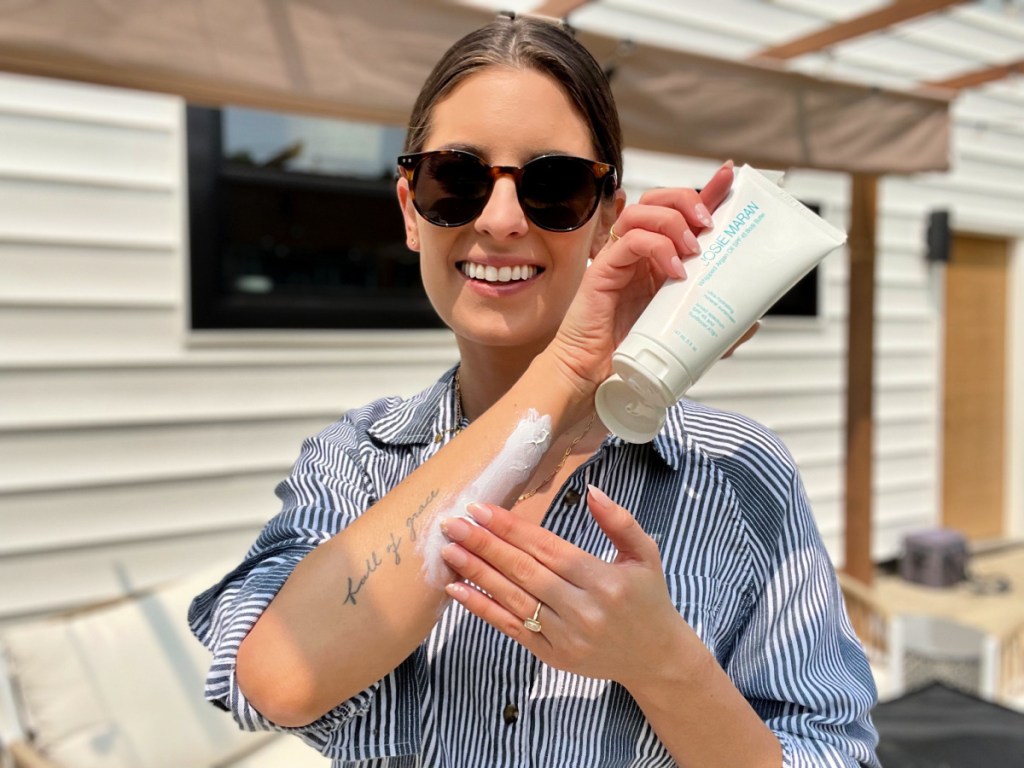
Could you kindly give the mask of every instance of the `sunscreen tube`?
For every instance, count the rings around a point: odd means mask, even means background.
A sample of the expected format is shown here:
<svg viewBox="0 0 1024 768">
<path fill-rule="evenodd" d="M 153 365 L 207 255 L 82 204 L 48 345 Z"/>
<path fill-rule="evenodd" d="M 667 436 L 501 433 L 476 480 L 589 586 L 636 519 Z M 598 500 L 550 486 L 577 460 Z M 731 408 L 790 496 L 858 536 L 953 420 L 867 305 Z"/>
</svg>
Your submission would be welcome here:
<svg viewBox="0 0 1024 768">
<path fill-rule="evenodd" d="M 652 440 L 664 424 L 667 408 L 675 404 L 698 379 L 786 292 L 830 252 L 846 241 L 846 234 L 824 220 L 748 164 L 737 169 L 731 191 L 713 215 L 714 226 L 697 237 L 702 252 L 686 263 L 687 279 L 668 279 L 611 357 L 614 374 L 598 388 L 594 401 L 600 418 L 611 431 L 628 442 L 643 443 Z"/>
</svg>

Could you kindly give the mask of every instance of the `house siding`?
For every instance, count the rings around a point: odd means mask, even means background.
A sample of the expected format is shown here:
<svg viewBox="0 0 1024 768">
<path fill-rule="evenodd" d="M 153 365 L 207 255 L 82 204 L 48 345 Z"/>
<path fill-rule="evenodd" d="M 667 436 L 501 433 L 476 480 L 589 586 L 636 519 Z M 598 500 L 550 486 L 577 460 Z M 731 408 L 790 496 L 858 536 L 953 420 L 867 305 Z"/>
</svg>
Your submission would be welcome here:
<svg viewBox="0 0 1024 768">
<path fill-rule="evenodd" d="M 240 558 L 264 521 L 277 511 L 272 487 L 287 473 L 303 439 L 347 409 L 384 393 L 409 394 L 425 386 L 457 358 L 447 332 L 191 333 L 188 328 L 184 104 L 174 97 L 0 74 L 0 338 L 0 623 L 134 592 L 213 561 Z M 1003 136 L 984 142 L 970 135 L 959 143 L 954 172 L 882 180 L 879 224 L 876 310 L 875 557 L 894 556 L 903 533 L 938 521 L 941 402 L 941 267 L 924 260 L 924 228 L 928 210 L 938 206 L 1010 233 L 1019 231 L 1024 191 L 1024 139 Z M 847 252 L 840 248 L 826 259 L 822 276 L 823 310 L 817 320 L 767 318 L 757 338 L 710 372 L 691 393 L 696 399 L 749 414 L 781 434 L 800 465 L 827 546 L 841 565 L 844 491 Z M 715 167 L 704 161 L 629 151 L 625 178 L 631 200 L 649 185 L 701 184 Z M 794 171 L 786 184 L 799 198 L 820 204 L 824 217 L 845 229 L 849 215 L 849 179 L 842 174 Z"/>
</svg>

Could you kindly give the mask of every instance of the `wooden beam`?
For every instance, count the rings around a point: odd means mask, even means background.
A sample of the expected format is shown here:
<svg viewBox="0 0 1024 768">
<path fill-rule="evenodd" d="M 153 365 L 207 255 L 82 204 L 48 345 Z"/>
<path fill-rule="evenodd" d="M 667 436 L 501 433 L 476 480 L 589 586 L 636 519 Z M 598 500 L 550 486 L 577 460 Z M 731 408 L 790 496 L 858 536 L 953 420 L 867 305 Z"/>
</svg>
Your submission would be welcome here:
<svg viewBox="0 0 1024 768">
<path fill-rule="evenodd" d="M 573 11 L 587 4 L 590 0 L 547 0 L 540 6 L 529 13 L 546 16 L 560 19 L 565 18 Z"/>
<path fill-rule="evenodd" d="M 852 177 L 849 246 L 848 324 L 847 417 L 845 497 L 845 572 L 858 581 L 870 586 L 873 576 L 872 546 L 873 466 L 873 414 L 874 312 L 877 198 L 878 176 L 855 173 Z"/>
<path fill-rule="evenodd" d="M 799 38 L 762 50 L 754 58 L 790 59 L 805 54 L 817 52 L 842 42 L 885 29 L 893 25 L 942 10 L 947 7 L 965 2 L 965 0 L 897 0 L 884 7 L 827 27 Z"/>
<path fill-rule="evenodd" d="M 993 66 L 969 72 L 954 77 L 938 80 L 928 81 L 924 84 L 954 90 L 961 90 L 1005 78 L 1014 74 L 1024 75 L 1024 58 L 1006 64 Z"/>
</svg>

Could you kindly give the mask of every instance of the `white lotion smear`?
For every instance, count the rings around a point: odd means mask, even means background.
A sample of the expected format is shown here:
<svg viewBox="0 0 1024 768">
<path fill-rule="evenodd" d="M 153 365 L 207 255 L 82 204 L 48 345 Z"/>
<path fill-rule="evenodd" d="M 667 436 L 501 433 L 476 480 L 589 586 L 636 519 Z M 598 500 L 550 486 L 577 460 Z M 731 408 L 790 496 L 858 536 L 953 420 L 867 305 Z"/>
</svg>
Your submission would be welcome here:
<svg viewBox="0 0 1024 768">
<path fill-rule="evenodd" d="M 498 504 L 504 502 L 514 490 L 528 480 L 550 445 L 551 435 L 551 418 L 530 409 L 518 423 L 501 450 L 474 481 L 464 489 L 452 503 L 444 508 L 433 518 L 423 536 L 419 538 L 417 544 L 423 560 L 423 569 L 429 584 L 439 588 L 444 586 L 448 572 L 440 553 L 442 548 L 448 543 L 440 527 L 440 521 L 446 518 L 458 516 L 474 522 L 466 512 L 466 506 L 475 502 Z"/>
<path fill-rule="evenodd" d="M 687 278 L 667 280 L 612 356 L 613 375 L 599 387 L 595 401 L 600 418 L 616 435 L 633 444 L 651 441 L 665 421 L 665 412 L 763 315 L 765 311 L 830 252 L 846 241 L 846 234 L 824 220 L 748 164 L 737 169 L 731 191 L 713 215 L 714 226 L 697 237 L 702 251 L 698 257 L 686 262 Z"/>
</svg>

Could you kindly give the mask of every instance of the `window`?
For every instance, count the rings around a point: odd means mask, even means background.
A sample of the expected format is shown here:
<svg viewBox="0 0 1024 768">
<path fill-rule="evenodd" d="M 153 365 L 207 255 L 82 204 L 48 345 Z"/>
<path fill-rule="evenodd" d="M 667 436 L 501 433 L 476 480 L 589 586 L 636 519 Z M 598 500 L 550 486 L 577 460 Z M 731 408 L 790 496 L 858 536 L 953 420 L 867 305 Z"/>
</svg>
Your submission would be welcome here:
<svg viewBox="0 0 1024 768">
<path fill-rule="evenodd" d="M 820 306 L 821 265 L 816 265 L 811 271 L 800 280 L 774 304 L 765 312 L 765 316 L 788 317 L 804 317 L 815 318 L 819 316 Z M 821 215 L 821 209 L 818 204 L 804 202 L 806 206 L 817 214 Z"/>
<path fill-rule="evenodd" d="M 394 159 L 401 149 L 404 131 L 400 128 L 229 108 L 218 110 L 189 106 L 187 114 L 190 217 L 192 327 L 197 329 L 278 328 L 340 329 L 345 328 L 419 328 L 440 326 L 421 287 L 417 254 L 406 249 L 402 220 L 394 189 Z"/>
</svg>

